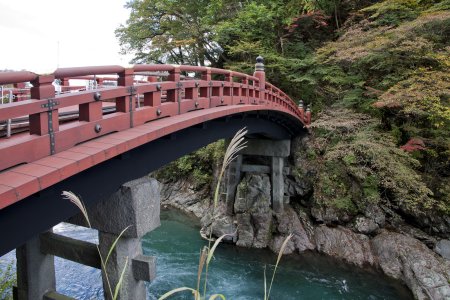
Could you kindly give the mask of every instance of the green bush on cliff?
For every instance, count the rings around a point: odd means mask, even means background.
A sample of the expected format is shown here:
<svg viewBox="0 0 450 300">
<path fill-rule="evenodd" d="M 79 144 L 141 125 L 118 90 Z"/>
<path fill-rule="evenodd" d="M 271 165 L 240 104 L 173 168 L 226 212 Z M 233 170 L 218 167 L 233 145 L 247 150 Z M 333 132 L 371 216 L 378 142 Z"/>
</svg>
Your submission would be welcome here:
<svg viewBox="0 0 450 300">
<path fill-rule="evenodd" d="M 320 133 L 315 140 L 318 158 L 315 167 L 317 171 L 317 177 L 314 183 L 314 202 L 320 206 L 330 206 L 352 216 L 363 212 L 368 204 L 382 204 L 395 210 L 414 217 L 418 217 L 435 212 L 446 214 L 450 212 L 450 206 L 446 198 L 436 198 L 426 184 L 419 170 L 420 162 L 406 152 L 398 148 L 393 137 L 387 133 L 381 132 L 377 126 L 377 121 L 369 118 L 365 115 L 354 113 L 349 110 L 341 109 L 334 109 L 331 115 L 322 114 L 320 119 L 313 126 L 318 129 Z M 336 137 L 340 138 L 338 142 L 334 142 Z"/>
<path fill-rule="evenodd" d="M 201 189 L 211 185 L 214 179 L 213 174 L 215 166 L 223 159 L 225 148 L 225 143 L 223 139 L 203 147 L 196 151 L 182 157 L 157 170 L 155 173 L 156 178 L 163 181 L 174 181 L 179 180 L 182 178 L 190 180 L 194 183 L 196 189 Z"/>
<path fill-rule="evenodd" d="M 343 107 L 367 113 L 381 121 L 380 125 L 372 126 L 344 136 L 341 132 L 324 127 L 315 128 L 316 134 L 325 145 L 325 161 L 322 165 L 321 174 L 331 174 L 336 176 L 330 185 L 321 175 L 317 187 L 321 190 L 331 190 L 337 194 L 333 201 L 324 194 L 318 194 L 318 201 L 325 205 L 338 201 L 335 205 L 350 212 L 364 204 L 358 197 L 380 201 L 387 199 L 394 207 L 403 207 L 409 213 L 423 212 L 432 215 L 434 210 L 440 213 L 450 213 L 449 173 L 450 135 L 450 14 L 450 1 L 388 0 L 378 2 L 354 13 L 344 25 L 337 40 L 325 44 L 306 60 L 295 75 L 297 81 L 309 95 L 313 95 L 316 100 L 312 108 L 316 112 L 328 106 Z M 413 138 L 423 141 L 425 149 L 406 153 L 398 148 Z M 331 125 L 334 119 L 344 117 L 335 115 L 329 121 Z"/>
</svg>

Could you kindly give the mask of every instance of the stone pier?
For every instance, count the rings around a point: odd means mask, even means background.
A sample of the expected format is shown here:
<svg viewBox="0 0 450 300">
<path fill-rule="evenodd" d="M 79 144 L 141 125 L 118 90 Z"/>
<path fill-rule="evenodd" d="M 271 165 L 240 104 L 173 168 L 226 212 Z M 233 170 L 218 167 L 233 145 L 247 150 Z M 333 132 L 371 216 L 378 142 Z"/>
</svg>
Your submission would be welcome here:
<svg viewBox="0 0 450 300">
<path fill-rule="evenodd" d="M 142 255 L 141 238 L 147 233 L 160 226 L 160 193 L 158 181 L 145 177 L 124 184 L 119 190 L 108 199 L 99 203 L 94 208 L 88 208 L 89 219 L 93 228 L 99 231 L 99 245 L 67 237 L 50 232 L 44 233 L 32 239 L 17 249 L 17 286 L 14 290 L 14 299 L 22 300 L 53 299 L 73 299 L 56 292 L 55 279 L 54 255 L 96 268 L 102 269 L 102 276 L 105 299 L 112 299 L 111 289 L 113 293 L 126 264 L 124 279 L 122 283 L 118 298 L 124 300 L 146 300 L 146 294 L 145 281 L 151 281 L 155 278 L 156 270 L 156 258 Z M 98 250 L 99 249 L 104 261 L 108 255 L 110 249 L 120 234 L 126 228 L 127 228 L 116 244 L 110 256 L 105 268 L 101 268 L 102 263 Z M 78 225 L 87 226 L 81 214 L 71 218 L 68 222 Z"/>
<path fill-rule="evenodd" d="M 290 140 L 278 140 L 252 139 L 246 138 L 247 147 L 241 151 L 235 160 L 231 163 L 227 169 L 226 174 L 225 198 L 228 215 L 233 215 L 234 204 L 235 200 L 237 187 L 244 173 L 266 173 L 270 174 L 272 191 L 271 192 L 271 202 L 273 210 L 277 213 L 283 212 L 284 198 L 284 179 L 283 175 L 289 172 L 285 165 L 285 160 L 290 154 Z M 245 163 L 246 157 L 257 156 L 269 158 L 270 163 L 267 165 Z"/>
</svg>

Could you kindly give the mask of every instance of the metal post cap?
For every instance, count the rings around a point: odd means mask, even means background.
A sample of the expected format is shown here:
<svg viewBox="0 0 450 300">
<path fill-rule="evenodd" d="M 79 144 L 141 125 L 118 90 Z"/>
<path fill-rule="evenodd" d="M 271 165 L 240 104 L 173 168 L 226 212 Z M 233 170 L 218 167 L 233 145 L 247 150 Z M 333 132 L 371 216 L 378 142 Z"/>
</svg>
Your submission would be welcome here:
<svg viewBox="0 0 450 300">
<path fill-rule="evenodd" d="M 259 56 L 256 58 L 255 71 L 264 71 L 264 58 L 262 56 Z"/>
</svg>

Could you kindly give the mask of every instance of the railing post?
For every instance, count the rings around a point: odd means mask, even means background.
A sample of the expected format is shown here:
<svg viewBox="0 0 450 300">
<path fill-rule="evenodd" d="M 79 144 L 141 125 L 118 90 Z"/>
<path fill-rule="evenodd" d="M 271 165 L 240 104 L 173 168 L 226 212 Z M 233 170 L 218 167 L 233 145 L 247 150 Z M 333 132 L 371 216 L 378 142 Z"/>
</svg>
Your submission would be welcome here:
<svg viewBox="0 0 450 300">
<path fill-rule="evenodd" d="M 255 71 L 253 76 L 258 78 L 259 80 L 257 86 L 259 93 L 259 99 L 263 101 L 265 100 L 265 84 L 266 82 L 264 64 L 264 60 L 262 56 L 259 56 L 256 58 Z"/>
<path fill-rule="evenodd" d="M 201 80 L 204 81 L 206 81 L 208 85 L 207 87 L 201 87 L 200 90 L 200 97 L 209 99 L 209 108 L 211 108 L 211 92 L 212 86 L 211 88 L 212 83 L 211 78 L 212 80 L 211 72 L 210 68 L 207 67 L 206 71 L 203 71 L 201 76 Z"/>
<path fill-rule="evenodd" d="M 247 77 L 243 77 L 242 79 L 241 77 L 241 83 L 240 100 L 239 104 L 248 104 L 249 97 L 248 90 L 248 85 L 249 81 Z M 242 98 L 244 97 L 245 99 Z"/>
<path fill-rule="evenodd" d="M 182 84 L 180 81 L 180 67 L 175 67 L 174 69 L 169 72 L 168 80 L 174 82 L 176 87 L 174 88 L 176 89 L 171 89 L 167 90 L 167 101 L 170 102 L 178 102 L 178 114 L 180 113 L 180 109 L 181 95 Z"/>
<path fill-rule="evenodd" d="M 223 98 L 227 97 L 226 102 L 228 104 L 233 104 L 233 79 L 232 72 L 231 72 L 225 75 L 225 83 L 227 86 L 223 88 Z M 222 99 L 222 104 L 224 101 L 224 99 Z"/>
<path fill-rule="evenodd" d="M 306 125 L 310 125 L 311 123 L 311 107 L 309 103 L 307 106 L 307 107 L 305 115 L 305 120 L 304 120 Z"/>
<path fill-rule="evenodd" d="M 52 135 L 54 132 L 59 130 L 58 112 L 54 107 L 58 104 L 54 101 L 55 93 L 55 87 L 53 86 L 54 76 L 52 75 L 40 75 L 34 80 L 30 83 L 34 86 L 30 89 L 31 98 L 40 100 L 44 99 L 48 99 L 48 102 L 45 107 L 49 110 L 45 112 L 38 113 L 29 115 L 30 129 L 30 134 L 44 135 L 48 134 Z"/>
<path fill-rule="evenodd" d="M 129 96 L 130 97 L 124 96 L 126 97 L 120 97 L 116 98 L 116 111 L 119 112 L 129 112 L 134 110 L 134 101 L 132 101 L 132 96 Z M 123 72 L 119 73 L 118 84 L 118 86 L 125 86 L 130 87 L 130 95 L 133 93 L 131 90 L 133 86 L 133 73 L 134 73 L 133 69 L 125 69 Z"/>
<path fill-rule="evenodd" d="M 300 100 L 299 103 L 298 108 L 300 113 L 300 117 L 303 121 L 304 119 L 304 105 L 302 100 Z"/>
</svg>

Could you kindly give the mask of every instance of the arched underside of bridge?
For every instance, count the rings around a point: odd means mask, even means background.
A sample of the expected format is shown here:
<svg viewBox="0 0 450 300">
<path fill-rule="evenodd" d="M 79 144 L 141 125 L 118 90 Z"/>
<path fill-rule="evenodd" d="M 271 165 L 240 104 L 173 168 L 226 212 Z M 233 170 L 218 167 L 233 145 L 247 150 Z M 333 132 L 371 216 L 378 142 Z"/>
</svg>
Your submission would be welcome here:
<svg viewBox="0 0 450 300">
<path fill-rule="evenodd" d="M 186 128 L 165 132 L 165 135 L 104 161 L 0 210 L 0 256 L 15 248 L 37 234 L 44 231 L 78 213 L 77 208 L 67 200 L 62 199 L 61 192 L 65 190 L 71 191 L 80 196 L 88 208 L 98 201 L 106 199 L 124 183 L 128 181 L 145 175 L 172 161 L 201 147 L 223 138 L 232 137 L 239 129 L 246 127 L 248 131 L 248 136 L 271 139 L 288 139 L 305 132 L 304 126 L 299 120 L 288 114 L 274 110 L 250 110 L 195 123 Z"/>
</svg>

